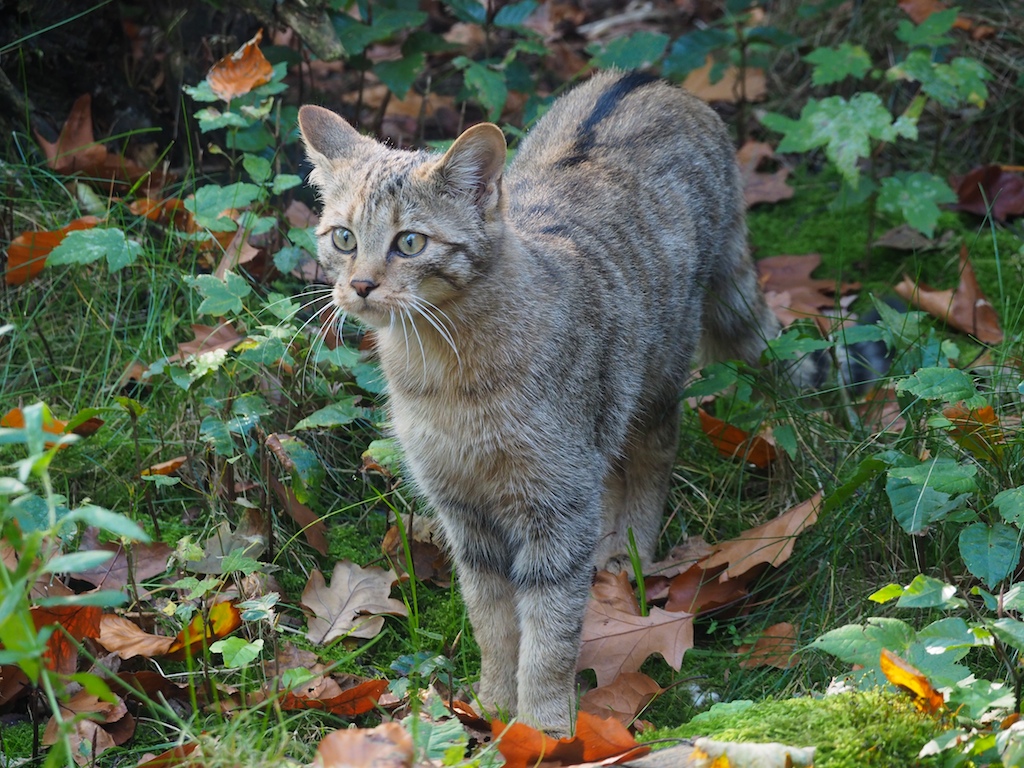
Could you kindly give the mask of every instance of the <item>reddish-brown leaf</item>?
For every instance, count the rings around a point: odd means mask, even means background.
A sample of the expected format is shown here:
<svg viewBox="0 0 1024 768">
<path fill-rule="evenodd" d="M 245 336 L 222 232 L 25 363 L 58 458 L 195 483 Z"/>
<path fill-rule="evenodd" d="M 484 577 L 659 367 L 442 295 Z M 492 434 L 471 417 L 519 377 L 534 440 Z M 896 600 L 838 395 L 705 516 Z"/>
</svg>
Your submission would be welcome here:
<svg viewBox="0 0 1024 768">
<path fill-rule="evenodd" d="M 28 693 L 29 679 L 19 667 L 12 665 L 0 665 L 0 708 Z"/>
<path fill-rule="evenodd" d="M 195 656 L 202 652 L 203 648 L 212 642 L 227 636 L 240 627 L 242 622 L 240 613 L 231 601 L 224 601 L 210 607 L 208 619 L 200 613 L 195 615 L 191 622 L 181 630 L 168 649 L 167 658 L 179 661 L 184 660 L 188 655 Z"/>
<path fill-rule="evenodd" d="M 125 743 L 134 733 L 135 721 L 120 698 L 116 697 L 114 702 L 102 700 L 86 690 L 82 689 L 60 704 L 62 721 L 75 720 L 73 729 L 69 736 L 74 760 L 80 765 L 94 765 L 96 755 L 111 747 Z M 51 717 L 47 724 L 42 737 L 42 743 L 47 746 L 55 744 L 59 736 L 60 726 L 56 717 Z M 80 715 L 91 715 L 94 719 L 84 719 Z"/>
<path fill-rule="evenodd" d="M 171 475 L 187 462 L 188 457 L 183 455 L 153 465 L 141 471 L 142 476 L 162 475 L 167 476 Z"/>
<path fill-rule="evenodd" d="M 997 221 L 1005 221 L 1010 218 L 1024 215 L 1024 177 L 1021 173 L 1022 168 L 992 164 L 974 168 L 965 175 L 952 178 L 951 183 L 958 196 L 958 202 L 952 208 L 981 216 L 992 215 Z"/>
<path fill-rule="evenodd" d="M 769 522 L 741 533 L 739 537 L 719 544 L 714 553 L 700 564 L 705 570 L 726 567 L 718 578 L 723 581 L 741 576 L 755 566 L 762 564 L 777 566 L 784 562 L 791 554 L 798 534 L 815 523 L 822 498 L 820 491 L 811 498 L 795 506 Z"/>
<path fill-rule="evenodd" d="M 149 768 L 201 768 L 205 764 L 197 758 L 192 757 L 192 753 L 197 749 L 199 743 L 191 742 L 190 743 L 174 747 L 158 755 L 142 759 L 137 765 Z"/>
<path fill-rule="evenodd" d="M 962 246 L 960 254 L 960 282 L 956 289 L 937 290 L 923 283 L 916 284 L 907 276 L 893 288 L 899 296 L 913 305 L 946 322 L 951 326 L 987 343 L 996 344 L 1003 340 L 1003 333 L 996 310 L 982 293 L 970 262 L 966 246 Z"/>
<path fill-rule="evenodd" d="M 226 102 L 245 94 L 270 81 L 274 69 L 264 56 L 259 48 L 263 33 L 261 28 L 255 36 L 236 51 L 215 63 L 206 77 L 213 93 Z"/>
<path fill-rule="evenodd" d="M 762 666 L 770 666 L 782 669 L 788 669 L 796 663 L 798 657 L 796 653 L 797 643 L 797 630 L 791 623 L 779 623 L 765 629 L 761 636 L 751 645 L 742 645 L 737 649 L 737 653 L 746 656 L 740 660 L 739 665 L 743 670 Z"/>
<path fill-rule="evenodd" d="M 944 709 L 944 697 L 931 684 L 927 678 L 915 667 L 886 649 L 882 649 L 880 657 L 880 666 L 883 673 L 890 682 L 913 695 L 916 706 L 922 711 L 929 714 L 936 714 Z"/>
<path fill-rule="evenodd" d="M 142 582 L 164 572 L 173 549 L 164 543 L 144 544 L 136 543 L 131 545 L 134 572 L 130 573 L 128 556 L 124 545 L 118 542 L 100 542 L 96 528 L 87 528 L 83 536 L 80 549 L 107 551 L 113 553 L 113 557 L 95 568 L 74 573 L 75 578 L 89 583 L 100 589 L 123 590 L 130 581 L 134 581 L 141 594 L 149 594 L 141 586 Z"/>
<path fill-rule="evenodd" d="M 749 596 L 743 579 L 736 578 L 720 582 L 715 571 L 707 571 L 701 563 L 674 577 L 670 582 L 665 610 L 672 612 L 696 613 L 729 604 Z"/>
<path fill-rule="evenodd" d="M 299 525 L 309 545 L 322 555 L 327 555 L 326 525 L 321 517 L 315 513 L 312 509 L 298 501 L 291 489 L 283 484 L 275 477 L 271 475 L 270 484 L 275 494 L 281 502 L 289 516 Z"/>
<path fill-rule="evenodd" d="M 414 517 L 410 516 L 404 520 L 407 542 L 415 576 L 422 581 L 428 581 L 447 588 L 451 582 L 451 563 L 436 530 L 436 517 L 419 515 Z M 406 554 L 398 525 L 392 525 L 385 534 L 380 547 L 398 574 L 405 574 L 407 570 Z"/>
<path fill-rule="evenodd" d="M 8 247 L 8 259 L 5 277 L 7 285 L 20 285 L 38 276 L 44 268 L 46 258 L 53 249 L 57 247 L 67 234 L 72 231 L 94 228 L 101 220 L 95 216 L 86 216 L 72 221 L 64 227 L 52 231 L 24 232 L 14 239 Z"/>
<path fill-rule="evenodd" d="M 313 763 L 314 768 L 411 768 L 414 757 L 414 746 L 411 736 L 399 722 L 388 722 L 371 729 L 342 729 L 330 733 L 320 742 Z"/>
<path fill-rule="evenodd" d="M 812 273 L 821 263 L 821 256 L 817 254 L 800 255 L 780 255 L 758 260 L 756 264 L 760 283 L 770 306 L 783 324 L 787 325 L 801 318 L 812 318 L 817 320 L 825 312 L 836 309 L 842 302 L 840 297 L 847 297 L 860 288 L 860 283 L 838 283 L 834 280 L 810 277 Z"/>
<path fill-rule="evenodd" d="M 637 758 L 649 752 L 649 747 L 638 745 L 624 725 L 615 718 L 603 718 L 581 711 L 578 716 L 574 737 L 555 739 L 522 723 L 507 725 L 498 720 L 492 721 L 492 731 L 497 741 L 497 748 L 504 758 L 506 768 L 530 768 L 543 764 L 570 766 L 585 763 L 616 764 Z"/>
<path fill-rule="evenodd" d="M 106 650 L 116 654 L 124 660 L 139 656 L 150 658 L 167 654 L 175 640 L 174 638 L 149 634 L 133 622 L 125 618 L 111 614 L 104 614 L 101 620 L 98 641 Z"/>
<path fill-rule="evenodd" d="M 327 697 L 318 694 L 319 689 L 307 687 L 304 691 L 290 691 L 281 696 L 280 709 L 291 710 L 315 709 L 327 711 L 339 716 L 351 718 L 372 710 L 376 707 L 381 696 L 388 687 L 388 681 L 383 678 L 363 681 L 348 689 Z"/>
<path fill-rule="evenodd" d="M 220 349 L 230 350 L 247 337 L 239 332 L 228 322 L 224 322 L 215 327 L 199 324 L 191 324 L 194 337 L 191 341 L 178 344 L 179 352 L 169 357 L 167 362 L 174 363 L 179 363 L 190 355 L 198 355 Z"/>
<path fill-rule="evenodd" d="M 580 710 L 602 718 L 613 717 L 628 727 L 635 719 L 663 689 L 651 678 L 639 672 L 620 674 L 611 684 L 589 690 L 580 698 Z"/>
<path fill-rule="evenodd" d="M 711 74 L 715 63 L 709 55 L 705 65 L 690 72 L 685 79 L 683 85 L 685 89 L 707 102 L 720 102 L 737 103 L 742 100 L 749 102 L 764 100 L 767 91 L 765 74 L 762 69 L 748 67 L 743 71 L 744 77 L 740 79 L 740 69 L 731 65 L 726 67 L 717 81 L 711 83 Z"/>
<path fill-rule="evenodd" d="M 697 408 L 702 429 L 722 457 L 736 458 L 762 469 L 766 467 L 777 458 L 777 452 L 773 444 L 760 435 L 753 435 L 709 414 L 702 408 Z"/>
<path fill-rule="evenodd" d="M 54 631 L 48 640 L 44 661 L 49 669 L 69 675 L 77 670 L 78 652 L 75 642 L 80 642 L 87 638 L 94 639 L 99 637 L 101 609 L 95 606 L 59 606 L 33 607 L 32 612 L 33 621 L 37 630 L 56 624 L 61 628 Z"/>
<path fill-rule="evenodd" d="M 900 0 L 899 6 L 911 19 L 916 24 L 921 24 L 936 12 L 947 10 L 949 6 L 939 0 Z M 974 22 L 962 15 L 958 15 L 954 23 L 955 29 L 970 30 L 974 27 Z"/>
<path fill-rule="evenodd" d="M 976 456 L 989 459 L 998 459 L 1003 452 L 1005 440 L 997 415 L 991 405 L 975 409 L 967 409 L 962 403 L 943 408 L 943 414 L 953 423 L 949 434 L 956 443 Z"/>
</svg>

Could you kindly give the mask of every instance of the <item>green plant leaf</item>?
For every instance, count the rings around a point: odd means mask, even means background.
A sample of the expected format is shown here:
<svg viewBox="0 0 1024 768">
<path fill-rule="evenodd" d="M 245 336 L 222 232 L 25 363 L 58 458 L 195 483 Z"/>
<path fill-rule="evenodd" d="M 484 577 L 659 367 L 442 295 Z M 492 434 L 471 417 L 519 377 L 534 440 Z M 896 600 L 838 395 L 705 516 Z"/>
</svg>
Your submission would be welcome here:
<svg viewBox="0 0 1024 768">
<path fill-rule="evenodd" d="M 257 155 L 249 154 L 243 155 L 243 166 L 250 177 L 256 184 L 262 184 L 268 181 L 272 173 L 272 169 L 270 161 Z"/>
<path fill-rule="evenodd" d="M 985 583 L 990 589 L 1008 576 L 1016 568 L 1021 556 L 1021 547 L 1018 530 L 1001 523 L 989 524 L 978 522 L 968 526 L 961 531 L 958 542 L 961 555 L 970 572 Z"/>
<path fill-rule="evenodd" d="M 137 524 L 125 516 L 91 504 L 85 504 L 71 511 L 64 519 L 64 523 L 76 523 L 81 522 L 99 529 L 115 536 L 144 543 L 149 543 L 151 539 L 145 531 Z"/>
<path fill-rule="evenodd" d="M 538 7 L 536 0 L 521 0 L 521 2 L 513 3 L 501 7 L 495 15 L 493 21 L 496 26 L 510 28 L 517 28 L 522 26 L 529 16 L 533 14 Z"/>
<path fill-rule="evenodd" d="M 949 494 L 973 492 L 977 487 L 976 477 L 978 469 L 976 464 L 963 464 L 949 457 L 937 457 L 930 460 L 911 465 L 891 467 L 888 472 L 889 476 L 903 478 L 917 485 L 930 487 L 940 492 Z"/>
<path fill-rule="evenodd" d="M 300 186 L 303 182 L 303 178 L 295 174 L 278 174 L 273 180 L 271 187 L 272 194 L 278 195 L 290 189 Z"/>
<path fill-rule="evenodd" d="M 43 568 L 43 573 L 78 573 L 101 565 L 114 557 L 114 553 L 110 551 L 98 550 L 92 550 L 81 552 L 71 553 L 55 557 L 48 561 Z"/>
<path fill-rule="evenodd" d="M 870 70 L 872 65 L 869 55 L 862 46 L 844 42 L 838 46 L 829 48 L 817 48 L 809 54 L 804 56 L 804 60 L 814 65 L 812 73 L 812 83 L 817 86 L 826 85 L 840 82 L 850 76 L 860 79 Z"/>
<path fill-rule="evenodd" d="M 185 208 L 194 215 L 196 223 L 200 226 L 211 231 L 231 232 L 238 228 L 236 222 L 222 214 L 229 211 L 246 208 L 259 197 L 260 187 L 252 183 L 238 182 L 224 187 L 211 184 L 203 186 L 196 190 L 194 197 L 186 199 L 184 203 Z"/>
<path fill-rule="evenodd" d="M 956 202 L 958 198 L 945 180 L 932 174 L 920 172 L 909 173 L 901 172 L 882 180 L 877 204 L 881 210 L 902 215 L 908 224 L 928 237 L 932 237 L 940 214 L 939 204 Z"/>
<path fill-rule="evenodd" d="M 217 455 L 224 457 L 232 457 L 235 452 L 235 447 L 231 432 L 226 423 L 222 420 L 212 416 L 206 416 L 200 424 L 200 437 L 212 446 Z"/>
<path fill-rule="evenodd" d="M 366 408 L 355 405 L 356 397 L 350 396 L 341 399 L 337 402 L 320 409 L 302 420 L 292 429 L 301 430 L 319 428 L 328 428 L 346 425 L 358 419 L 367 418 L 368 412 Z"/>
<path fill-rule="evenodd" d="M 859 664 L 866 667 L 877 666 L 881 650 L 885 648 L 901 656 L 909 649 L 916 637 L 913 627 L 897 619 L 885 617 L 871 617 L 865 625 L 849 624 L 830 631 L 811 642 L 812 647 L 828 652 L 847 664 Z"/>
<path fill-rule="evenodd" d="M 919 82 L 923 93 L 948 109 L 958 108 L 967 103 L 983 109 L 988 97 L 988 91 L 985 82 L 991 76 L 980 61 L 959 56 L 947 64 L 934 61 L 929 51 L 915 50 L 910 53 L 905 60 L 891 67 L 885 75 L 891 80 L 911 80 Z"/>
<path fill-rule="evenodd" d="M 463 70 L 465 83 L 467 88 L 481 105 L 486 109 L 490 120 L 497 120 L 507 100 L 508 90 L 503 74 L 492 69 L 482 64 L 472 61 L 465 57 L 458 57 L 452 62 L 456 67 Z"/>
<path fill-rule="evenodd" d="M 639 31 L 625 37 L 617 38 L 605 45 L 593 44 L 587 46 L 587 51 L 593 55 L 592 64 L 600 69 L 615 68 L 627 70 L 646 68 L 660 60 L 670 39 L 667 35 L 646 31 Z"/>
<path fill-rule="evenodd" d="M 487 10 L 485 5 L 475 0 L 446 0 L 445 4 L 450 8 L 455 16 L 462 21 L 481 25 L 485 23 L 487 19 Z"/>
<path fill-rule="evenodd" d="M 420 52 L 407 55 L 395 60 L 377 62 L 373 67 L 373 71 L 395 96 L 399 99 L 404 99 L 418 76 L 424 69 L 426 58 L 424 53 Z"/>
<path fill-rule="evenodd" d="M 987 624 L 997 638 L 1019 651 L 1024 651 L 1024 622 L 1012 618 L 1004 617 Z"/>
<path fill-rule="evenodd" d="M 953 27 L 959 11 L 958 7 L 932 13 L 918 26 L 907 20 L 901 20 L 897 26 L 896 37 L 911 47 L 938 48 L 953 42 L 947 34 Z"/>
<path fill-rule="evenodd" d="M 116 271 L 135 262 L 142 251 L 141 245 L 127 238 L 122 230 L 114 228 L 92 228 L 94 229 L 72 231 L 66 235 L 60 243 L 49 255 L 46 262 L 47 266 L 91 263 L 106 258 L 110 271 Z"/>
<path fill-rule="evenodd" d="M 940 400 L 950 402 L 964 401 L 965 407 L 976 408 L 985 405 L 985 399 L 979 395 L 973 379 L 963 370 L 946 366 L 921 368 L 899 382 L 896 387 L 897 393 L 908 393 L 924 400 Z"/>
<path fill-rule="evenodd" d="M 298 438 L 286 435 L 281 435 L 278 440 L 290 464 L 289 470 L 292 478 L 292 489 L 297 500 L 304 504 L 309 502 L 317 493 L 326 475 L 326 471 L 318 455 Z"/>
<path fill-rule="evenodd" d="M 904 592 L 904 587 L 895 583 L 891 583 L 867 596 L 869 600 L 882 604 L 902 596 Z"/>
<path fill-rule="evenodd" d="M 965 620 L 958 616 L 952 616 L 933 622 L 917 632 L 917 641 L 922 644 L 928 653 L 937 654 L 952 650 L 962 651 L 977 647 L 986 647 L 992 645 L 991 634 L 983 628 L 969 626 Z"/>
<path fill-rule="evenodd" d="M 201 314 L 210 314 L 218 317 L 230 313 L 240 313 L 243 309 L 242 299 L 251 293 L 251 288 L 246 280 L 233 272 L 227 271 L 223 281 L 212 275 L 200 275 L 186 278 L 187 282 L 197 289 L 204 298 L 197 311 Z"/>
<path fill-rule="evenodd" d="M 893 511 L 893 515 L 903 530 L 912 535 L 920 533 L 931 524 L 943 519 L 951 512 L 961 508 L 966 500 L 964 494 L 951 499 L 950 494 L 937 491 L 933 488 L 919 485 L 905 478 L 890 476 L 887 480 L 885 489 Z"/>
<path fill-rule="evenodd" d="M 675 40 L 664 60 L 661 73 L 666 77 L 679 81 L 683 80 L 691 72 L 706 65 L 708 56 L 716 51 L 727 48 L 735 42 L 735 32 L 712 26 L 685 34 Z"/>
<path fill-rule="evenodd" d="M 233 669 L 243 668 L 249 665 L 259 657 L 264 645 L 264 639 L 257 639 L 251 642 L 239 637 L 229 637 L 213 642 L 209 649 L 215 653 L 220 653 L 223 657 L 225 667 Z"/>
<path fill-rule="evenodd" d="M 857 187 L 859 180 L 858 161 L 869 156 L 871 152 L 871 140 L 891 142 L 900 137 L 916 140 L 917 130 L 914 120 L 904 117 L 894 120 L 877 94 L 870 92 L 859 92 L 848 101 L 838 95 L 821 100 L 811 100 L 804 106 L 799 121 L 769 112 L 761 120 L 766 127 L 785 134 L 777 149 L 780 152 L 805 152 L 823 146 L 826 157 L 833 162 L 851 187 Z"/>
<path fill-rule="evenodd" d="M 1020 528 L 1024 528 L 1024 486 L 1006 489 L 997 494 L 993 499 L 993 504 L 998 510 L 1001 516 L 1007 523 L 1011 523 Z"/>
<path fill-rule="evenodd" d="M 253 119 L 245 117 L 233 111 L 227 111 L 221 112 L 217 107 L 209 107 L 197 111 L 193 116 L 198 120 L 200 131 L 205 133 L 226 128 L 246 128 L 253 124 Z"/>
<path fill-rule="evenodd" d="M 396 438 L 380 438 L 372 441 L 362 455 L 364 464 L 373 463 L 392 475 L 400 475 L 404 454 L 401 447 Z"/>
<path fill-rule="evenodd" d="M 938 607 L 947 608 L 961 607 L 967 604 L 964 600 L 955 598 L 956 587 L 934 578 L 919 573 L 905 589 L 897 602 L 896 607 L 901 608 L 934 608 Z"/>
</svg>

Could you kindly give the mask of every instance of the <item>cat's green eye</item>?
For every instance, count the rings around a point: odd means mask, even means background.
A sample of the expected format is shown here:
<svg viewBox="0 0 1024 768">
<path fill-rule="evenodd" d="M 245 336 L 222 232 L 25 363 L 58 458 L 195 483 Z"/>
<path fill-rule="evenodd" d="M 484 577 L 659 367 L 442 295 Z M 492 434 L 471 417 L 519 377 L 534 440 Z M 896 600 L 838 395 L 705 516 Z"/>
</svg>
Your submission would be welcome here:
<svg viewBox="0 0 1024 768">
<path fill-rule="evenodd" d="M 340 227 L 332 230 L 331 237 L 333 245 L 340 251 L 346 254 L 350 254 L 354 252 L 356 248 L 356 239 L 354 233 L 346 228 Z"/>
<path fill-rule="evenodd" d="M 401 232 L 396 239 L 396 246 L 398 251 L 405 256 L 414 256 L 419 254 L 425 247 L 427 243 L 427 238 L 423 234 L 412 232 Z"/>
</svg>

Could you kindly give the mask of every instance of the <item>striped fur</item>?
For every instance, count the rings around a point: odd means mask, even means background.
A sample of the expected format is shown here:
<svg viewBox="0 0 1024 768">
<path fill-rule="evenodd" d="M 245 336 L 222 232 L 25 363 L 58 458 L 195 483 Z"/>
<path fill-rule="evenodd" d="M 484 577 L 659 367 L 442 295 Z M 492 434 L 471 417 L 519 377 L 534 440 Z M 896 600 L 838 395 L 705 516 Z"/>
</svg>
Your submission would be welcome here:
<svg viewBox="0 0 1024 768">
<path fill-rule="evenodd" d="M 678 88 L 641 74 L 603 73 L 558 100 L 527 137 L 506 172 L 504 138 L 491 124 L 468 129 L 444 156 L 394 150 L 359 135 L 338 116 L 318 107 L 303 107 L 299 120 L 323 204 L 319 259 L 335 282 L 335 304 L 375 328 L 395 432 L 404 447 L 411 476 L 438 514 L 453 553 L 474 632 L 482 650 L 481 702 L 560 734 L 571 730 L 580 631 L 594 565 L 623 567 L 629 527 L 644 555 L 652 555 L 678 440 L 678 397 L 702 341 L 707 357 L 756 361 L 779 325 L 765 304 L 746 250 L 744 208 L 731 142 L 721 121 L 706 105 Z M 418 256 L 404 257 L 394 246 L 399 231 L 426 234 L 428 244 Z M 352 255 L 340 254 L 330 235 L 342 227 L 353 232 L 358 246 Z"/>
</svg>

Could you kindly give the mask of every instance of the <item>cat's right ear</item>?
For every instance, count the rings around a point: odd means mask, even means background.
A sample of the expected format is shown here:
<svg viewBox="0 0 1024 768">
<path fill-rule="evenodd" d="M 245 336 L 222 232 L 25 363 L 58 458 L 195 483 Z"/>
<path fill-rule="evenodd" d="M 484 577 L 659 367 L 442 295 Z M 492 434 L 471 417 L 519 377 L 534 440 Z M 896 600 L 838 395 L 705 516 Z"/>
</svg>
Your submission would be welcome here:
<svg viewBox="0 0 1024 768">
<path fill-rule="evenodd" d="M 448 190 L 456 195 L 468 198 L 478 205 L 483 212 L 488 212 L 496 206 L 500 198 L 500 180 L 507 156 L 507 145 L 502 131 L 493 123 L 477 124 L 463 132 L 444 155 L 437 170 Z"/>
<path fill-rule="evenodd" d="M 361 135 L 344 119 L 332 111 L 318 106 L 307 105 L 300 108 L 298 115 L 300 131 L 305 144 L 310 161 L 318 166 L 349 154 L 354 147 L 369 140 Z"/>
</svg>

